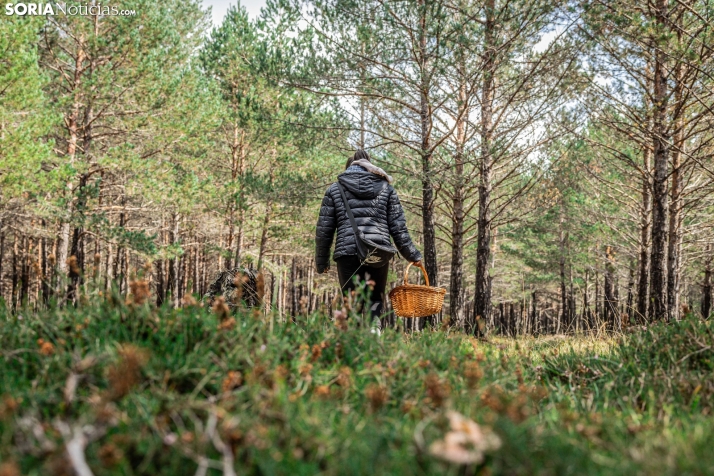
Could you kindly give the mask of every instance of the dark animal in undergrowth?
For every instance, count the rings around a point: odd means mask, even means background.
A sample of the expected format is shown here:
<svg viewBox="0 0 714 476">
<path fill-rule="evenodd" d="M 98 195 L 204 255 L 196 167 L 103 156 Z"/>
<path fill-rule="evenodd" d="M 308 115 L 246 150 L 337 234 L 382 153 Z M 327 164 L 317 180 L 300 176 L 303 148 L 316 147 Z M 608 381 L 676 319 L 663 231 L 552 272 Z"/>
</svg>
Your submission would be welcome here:
<svg viewBox="0 0 714 476">
<path fill-rule="evenodd" d="M 223 296 L 228 307 L 233 310 L 241 304 L 249 308 L 259 305 L 260 300 L 257 283 L 258 279 L 258 272 L 251 267 L 247 268 L 238 267 L 227 270 L 221 271 L 209 287 L 207 292 L 202 299 L 211 307 L 219 296 Z"/>
</svg>

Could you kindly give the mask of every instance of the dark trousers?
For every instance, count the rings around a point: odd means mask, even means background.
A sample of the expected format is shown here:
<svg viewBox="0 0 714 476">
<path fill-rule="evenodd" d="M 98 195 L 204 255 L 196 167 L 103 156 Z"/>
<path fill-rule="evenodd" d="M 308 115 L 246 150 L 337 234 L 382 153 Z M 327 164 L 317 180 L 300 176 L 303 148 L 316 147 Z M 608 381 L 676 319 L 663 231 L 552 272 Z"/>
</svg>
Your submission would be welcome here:
<svg viewBox="0 0 714 476">
<path fill-rule="evenodd" d="M 336 259 L 339 281 L 343 293 L 347 293 L 355 289 L 354 277 L 358 277 L 360 282 L 369 281 L 374 281 L 373 289 L 370 294 L 369 305 L 370 312 L 372 319 L 381 316 L 385 297 L 389 266 L 387 265 L 379 268 L 375 268 L 365 265 L 360 266 L 360 259 L 356 256 L 346 256 Z"/>
</svg>

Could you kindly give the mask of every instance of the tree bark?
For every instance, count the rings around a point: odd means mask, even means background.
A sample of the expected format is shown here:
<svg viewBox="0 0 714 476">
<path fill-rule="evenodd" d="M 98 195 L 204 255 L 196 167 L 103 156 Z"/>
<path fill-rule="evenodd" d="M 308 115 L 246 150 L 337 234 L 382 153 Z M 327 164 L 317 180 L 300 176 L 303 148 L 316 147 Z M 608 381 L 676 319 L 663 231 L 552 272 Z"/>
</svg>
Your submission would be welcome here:
<svg viewBox="0 0 714 476">
<path fill-rule="evenodd" d="M 595 296 L 594 294 L 595 311 L 594 320 L 592 324 L 595 326 L 599 327 L 602 319 L 600 301 L 600 288 L 599 273 L 596 268 L 595 273 Z"/>
<path fill-rule="evenodd" d="M 129 292 L 129 272 L 130 252 L 128 248 L 123 248 L 121 265 L 122 273 L 120 281 L 120 293 L 124 294 Z"/>
<path fill-rule="evenodd" d="M 464 148 L 466 140 L 466 112 L 467 102 L 465 77 L 464 79 L 465 68 L 461 67 L 459 73 L 459 106 L 457 116 L 455 162 L 454 170 L 455 178 L 453 201 L 452 226 L 451 235 L 452 245 L 450 288 L 450 325 L 463 330 L 465 317 L 463 310 L 464 293 L 463 288 L 463 275 L 464 221 L 465 217 L 464 208 Z"/>
<path fill-rule="evenodd" d="M 40 263 L 38 268 L 40 273 L 39 280 L 39 284 L 41 291 L 42 303 L 46 305 L 49 301 L 51 291 L 49 286 L 47 262 L 47 239 L 43 237 L 39 239 L 40 244 L 39 257 Z M 40 224 L 44 227 L 46 224 L 44 219 L 42 219 Z M 2 257 L 2 245 L 0 245 L 0 257 Z M 0 271 L 0 282 L 2 273 Z"/>
<path fill-rule="evenodd" d="M 669 132 L 667 126 L 667 101 L 668 93 L 666 64 L 667 58 L 665 52 L 656 45 L 654 75 L 654 106 L 653 123 L 654 129 L 653 144 L 654 174 L 652 200 L 653 206 L 651 239 L 650 304 L 649 314 L 650 320 L 663 320 L 667 318 L 666 299 L 667 290 L 665 269 L 666 257 L 668 195 L 667 190 L 669 147 Z M 657 24 L 662 27 L 667 23 L 667 0 L 657 0 L 655 16 Z"/>
<path fill-rule="evenodd" d="M 3 265 L 4 261 L 5 236 L 5 232 L 3 229 L 3 224 L 1 219 L 0 222 L 0 300 L 4 300 L 3 274 Z"/>
<path fill-rule="evenodd" d="M 242 148 L 244 136 L 244 132 L 240 130 L 237 120 L 233 127 L 232 142 L 230 143 L 231 155 L 231 184 L 234 186 L 240 170 L 242 178 Z M 240 192 L 237 197 L 235 194 L 231 193 L 228 209 L 228 239 L 226 248 L 230 253 L 233 249 L 235 219 L 236 199 L 240 200 Z M 233 265 L 232 258 L 229 256 L 226 263 L 226 268 L 230 269 Z M 241 245 L 237 244 L 235 249 L 239 255 Z M 239 259 L 237 254 L 235 265 L 239 267 Z M 238 206 L 241 208 L 242 206 L 239 202 Z"/>
<path fill-rule="evenodd" d="M 84 250 L 84 236 L 83 227 L 80 225 L 74 227 L 72 232 L 71 251 L 71 255 L 75 260 L 76 266 L 69 268 L 69 280 L 67 292 L 67 302 L 74 302 L 76 298 L 76 292 L 77 288 L 82 282 L 82 274 L 84 270 L 85 253 Z M 87 200 L 85 189 L 87 184 L 88 178 L 88 174 L 81 174 L 79 180 L 77 188 L 78 195 L 76 209 L 81 218 L 85 212 Z"/>
<path fill-rule="evenodd" d="M 164 301 L 165 292 L 165 288 L 163 268 L 163 263 L 162 259 L 155 262 L 156 270 L 156 284 L 155 288 L 156 292 L 156 303 L 157 307 L 161 306 Z"/>
<path fill-rule="evenodd" d="M 537 310 L 537 295 L 535 289 L 532 292 L 532 299 L 531 304 L 532 302 L 531 315 L 531 331 L 533 335 L 538 335 Z"/>
<path fill-rule="evenodd" d="M 568 326 L 568 318 L 570 314 L 569 307 L 569 301 L 566 280 L 566 242 L 568 238 L 567 233 L 565 230 L 565 215 L 564 204 L 561 200 L 560 208 L 559 227 L 559 267 L 560 283 L 561 305 L 561 312 L 560 321 L 564 326 Z"/>
<path fill-rule="evenodd" d="M 589 289 L 589 271 L 587 268 L 585 271 L 585 276 L 583 292 L 583 307 L 581 320 L 582 328 L 578 328 L 578 330 L 585 330 L 587 327 L 589 330 L 590 313 L 591 313 L 589 305 L 588 297 Z"/>
<path fill-rule="evenodd" d="M 108 243 L 105 249 L 105 260 L 104 289 L 109 290 L 113 281 L 113 273 L 112 275 L 113 267 L 112 265 L 113 261 L 113 245 L 110 243 Z"/>
<path fill-rule="evenodd" d="M 434 193 L 431 175 L 432 150 L 430 141 L 432 130 L 432 120 L 429 101 L 430 85 L 430 77 L 427 73 L 429 62 L 427 55 L 427 31 L 426 6 L 424 0 L 418 0 L 418 4 L 421 10 L 419 37 L 419 57 L 421 81 L 420 86 L 421 157 L 422 163 L 422 211 L 423 245 L 424 250 L 423 257 L 424 264 L 431 286 L 438 286 L 438 274 L 434 217 Z M 427 320 L 432 323 L 434 316 Z"/>
<path fill-rule="evenodd" d="M 683 128 L 684 124 L 682 116 L 683 101 L 682 66 L 678 64 L 675 71 L 676 84 L 674 93 L 675 99 L 675 113 L 677 117 L 675 121 L 675 129 L 673 138 L 672 161 L 668 233 L 667 268 L 667 320 L 678 320 L 680 304 L 680 269 L 681 257 L 680 252 L 682 237 L 682 213 L 681 202 L 682 182 L 681 157 L 684 152 Z"/>
<path fill-rule="evenodd" d="M 680 204 L 681 183 L 679 170 L 680 164 L 679 153 L 673 152 L 673 167 L 671 187 L 671 200 L 669 210 L 668 243 L 667 262 L 667 320 L 679 320 L 680 283 L 680 265 L 681 259 L 680 252 L 682 237 L 681 228 L 682 220 Z"/>
<path fill-rule="evenodd" d="M 26 236 L 23 236 L 22 241 L 21 270 L 20 284 L 21 282 L 19 303 L 21 306 L 29 304 L 30 274 L 30 261 L 32 253 L 30 238 Z"/>
<path fill-rule="evenodd" d="M 703 319 L 708 319 L 712 311 L 712 265 L 714 249 L 711 244 L 709 244 L 703 283 L 702 288 L 702 298 L 701 309 Z"/>
<path fill-rule="evenodd" d="M 607 245 L 606 250 L 606 265 L 605 269 L 603 290 L 604 294 L 603 299 L 603 308 L 604 320 L 609 330 L 614 329 L 617 311 L 616 300 L 614 294 L 614 262 L 613 264 L 614 253 L 611 247 Z"/>
<path fill-rule="evenodd" d="M 290 278 L 290 287 L 291 309 L 291 317 L 295 320 L 297 313 L 297 308 L 298 306 L 297 301 L 298 297 L 296 291 L 296 286 L 297 270 L 296 259 L 294 255 L 292 259 Z"/>
<path fill-rule="evenodd" d="M 70 114 L 66 118 L 66 123 L 68 135 L 67 150 L 67 157 L 69 164 L 73 164 L 75 160 L 79 141 L 79 132 L 80 109 L 82 104 L 81 91 L 82 76 L 85 70 L 84 62 L 87 58 L 82 45 L 85 36 L 81 35 L 79 39 L 80 45 L 74 60 L 74 73 L 72 86 L 73 96 L 73 102 Z M 70 243 L 70 222 L 73 211 L 73 202 L 74 186 L 71 178 L 67 184 L 68 194 L 70 198 L 68 202 L 68 219 L 61 221 L 61 228 L 59 236 L 57 263 L 60 276 L 66 276 L 69 269 L 67 261 L 69 257 Z"/>
<path fill-rule="evenodd" d="M 574 287 L 574 282 L 572 264 L 569 258 L 569 264 L 568 269 L 569 273 L 569 312 L 567 325 L 569 330 L 574 329 L 575 325 L 575 321 L 577 313 L 577 307 L 575 294 Z M 570 245 L 570 242 L 567 243 Z"/>
<path fill-rule="evenodd" d="M 81 285 L 84 279 L 85 259 L 85 250 L 83 220 L 86 212 L 88 199 L 86 190 L 92 172 L 81 173 L 75 190 L 77 194 L 75 210 L 81 218 L 72 231 L 71 254 L 76 259 L 76 267 L 69 270 L 68 301 L 72 302 L 76 299 L 77 287 Z M 83 117 L 81 127 L 82 153 L 86 161 L 91 161 L 93 137 L 94 111 L 91 94 L 83 99 L 84 105 Z M 88 75 L 91 81 L 95 69 L 96 63 L 94 59 L 85 54 L 81 46 L 78 55 L 84 60 L 89 60 Z M 79 113 L 80 104 L 75 104 L 73 113 Z M 75 136 L 81 131 L 75 125 Z M 75 137 L 74 147 L 76 150 L 77 145 Z M 75 150 L 71 154 L 76 155 Z"/>
<path fill-rule="evenodd" d="M 201 243 L 201 239 L 196 232 L 193 240 L 195 244 L 193 251 L 194 255 L 193 283 L 192 287 L 192 291 L 199 299 L 203 296 L 202 293 L 202 262 Z"/>
<path fill-rule="evenodd" d="M 489 207 L 491 190 L 492 156 L 491 146 L 492 136 L 492 107 L 494 91 L 495 48 L 494 43 L 495 15 L 495 0 L 487 0 L 485 5 L 486 9 L 484 67 L 481 104 L 481 128 L 480 132 L 481 142 L 478 227 L 477 236 L 477 247 L 475 313 L 485 321 L 489 321 L 491 303 L 489 265 L 491 252 L 491 227 Z"/>
<path fill-rule="evenodd" d="M 245 212 L 245 204 L 243 203 L 244 195 L 244 190 L 243 177 L 245 176 L 246 168 L 246 151 L 244 145 L 244 132 L 242 132 L 240 143 L 240 151 L 238 157 L 239 161 L 238 166 L 238 172 L 240 179 L 238 201 L 238 228 L 236 236 L 235 266 L 238 267 L 241 263 L 241 257 L 243 249 Z"/>
<path fill-rule="evenodd" d="M 284 281 L 283 276 L 284 272 L 282 268 L 283 261 L 282 256 L 278 256 L 277 261 L 277 267 L 278 277 L 275 290 L 275 305 L 277 309 L 279 315 L 282 320 L 284 314 L 283 301 L 283 293 Z M 331 312 L 329 315 L 332 316 Z"/>
<path fill-rule="evenodd" d="M 201 267 L 201 271 L 200 276 L 201 284 L 199 289 L 199 293 L 202 297 L 206 292 L 208 284 L 207 282 L 208 278 L 207 261 L 206 251 L 205 246 L 205 239 L 204 243 L 201 249 L 200 257 Z"/>
<path fill-rule="evenodd" d="M 631 259 L 629 269 L 629 275 L 627 291 L 626 314 L 628 320 L 627 325 L 630 325 L 633 317 L 633 303 L 634 297 L 635 275 L 635 266 L 634 259 Z"/>
<path fill-rule="evenodd" d="M 173 306 L 178 308 L 179 300 L 179 285 L 181 277 L 180 274 L 180 256 L 177 256 L 169 261 L 169 275 L 171 284 L 169 288 L 171 290 Z M 171 244 L 174 245 L 179 242 L 179 228 L 180 216 L 178 213 L 174 213 L 172 219 Z"/>
<path fill-rule="evenodd" d="M 19 246 L 17 233 L 16 229 L 13 233 L 13 241 L 12 264 L 12 280 L 11 297 L 12 309 L 15 310 L 17 309 L 17 296 L 18 276 L 19 276 L 17 263 L 18 265 Z"/>
<path fill-rule="evenodd" d="M 649 175 L 651 171 L 650 156 L 651 151 L 649 146 L 645 146 L 643 153 L 643 165 L 644 173 L 642 179 L 642 202 L 640 210 L 640 241 L 637 304 L 637 322 L 644 324 L 647 318 L 648 304 L 648 285 L 650 262 L 650 227 L 652 211 L 651 196 L 651 192 L 652 184 Z"/>
<path fill-rule="evenodd" d="M 265 214 L 262 226 L 258 260 L 257 269 L 259 272 L 262 268 L 265 251 L 266 251 L 268 235 L 268 226 L 270 222 L 271 216 L 271 208 L 272 206 L 270 202 L 268 202 L 266 208 L 267 208 Z"/>
</svg>

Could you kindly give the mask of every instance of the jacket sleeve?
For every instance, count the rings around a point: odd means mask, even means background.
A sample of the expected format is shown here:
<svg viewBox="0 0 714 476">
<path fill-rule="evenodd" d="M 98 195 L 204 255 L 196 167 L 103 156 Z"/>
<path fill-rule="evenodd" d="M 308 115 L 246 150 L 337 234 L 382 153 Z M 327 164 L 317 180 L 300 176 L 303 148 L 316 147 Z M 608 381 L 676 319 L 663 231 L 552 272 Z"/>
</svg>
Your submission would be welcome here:
<svg viewBox="0 0 714 476">
<path fill-rule="evenodd" d="M 330 188 L 328 188 L 322 202 L 316 228 L 316 266 L 318 273 L 322 273 L 329 267 L 330 255 L 330 251 L 336 228 L 336 218 L 335 205 L 330 192 Z"/>
<path fill-rule="evenodd" d="M 404 258 L 411 262 L 421 261 L 422 257 L 420 252 L 416 248 L 411 239 L 407 228 L 405 215 L 396 192 L 391 188 L 387 206 L 389 231 L 391 236 L 394 241 L 396 247 Z"/>
</svg>

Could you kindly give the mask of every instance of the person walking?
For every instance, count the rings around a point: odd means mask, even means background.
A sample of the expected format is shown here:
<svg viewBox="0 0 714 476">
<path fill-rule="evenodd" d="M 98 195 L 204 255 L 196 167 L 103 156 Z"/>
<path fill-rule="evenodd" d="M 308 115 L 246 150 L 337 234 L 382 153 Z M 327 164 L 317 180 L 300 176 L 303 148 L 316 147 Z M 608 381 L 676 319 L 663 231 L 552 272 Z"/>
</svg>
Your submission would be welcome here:
<svg viewBox="0 0 714 476">
<path fill-rule="evenodd" d="M 403 258 L 419 266 L 422 258 L 421 254 L 413 244 L 406 226 L 406 218 L 395 189 L 391 185 L 393 179 L 383 170 L 372 163 L 368 154 L 359 148 L 347 162 L 345 170 L 327 190 L 323 199 L 316 228 L 316 266 L 318 274 L 326 273 L 330 267 L 329 255 L 335 233 L 337 234 L 333 258 L 336 263 L 340 287 L 345 295 L 355 289 L 354 277 L 357 276 L 360 282 L 369 281 L 372 288 L 369 305 L 373 331 L 381 332 L 381 316 L 384 304 L 389 262 L 378 262 L 370 257 L 360 259 L 359 247 L 364 248 L 364 242 L 358 242 L 352 222 L 353 220 L 363 238 L 380 249 L 398 251 Z M 353 219 L 349 216 L 343 197 L 347 200 Z M 390 235 L 394 242 L 392 247 Z"/>
</svg>

